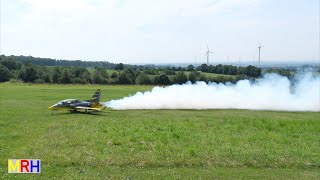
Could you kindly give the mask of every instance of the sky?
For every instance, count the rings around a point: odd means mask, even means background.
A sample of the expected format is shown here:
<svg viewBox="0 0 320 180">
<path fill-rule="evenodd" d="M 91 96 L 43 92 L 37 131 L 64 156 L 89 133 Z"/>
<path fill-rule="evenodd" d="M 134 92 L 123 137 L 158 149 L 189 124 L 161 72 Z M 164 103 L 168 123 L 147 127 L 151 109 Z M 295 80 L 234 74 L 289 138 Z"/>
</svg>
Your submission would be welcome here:
<svg viewBox="0 0 320 180">
<path fill-rule="evenodd" d="M 0 14 L 1 25 L 0 30 L 0 54 L 11 55 L 30 55 L 36 57 L 46 57 L 60 59 L 79 60 L 105 60 L 116 63 L 120 62 L 133 64 L 138 63 L 206 63 L 207 44 L 212 53 L 209 58 L 211 63 L 220 62 L 247 61 L 256 62 L 258 57 L 258 41 L 263 47 L 261 51 L 261 62 L 282 61 L 296 62 L 301 61 L 319 61 L 320 51 L 319 23 L 320 9 L 319 0 L 0 0 L 1 9 Z"/>
</svg>

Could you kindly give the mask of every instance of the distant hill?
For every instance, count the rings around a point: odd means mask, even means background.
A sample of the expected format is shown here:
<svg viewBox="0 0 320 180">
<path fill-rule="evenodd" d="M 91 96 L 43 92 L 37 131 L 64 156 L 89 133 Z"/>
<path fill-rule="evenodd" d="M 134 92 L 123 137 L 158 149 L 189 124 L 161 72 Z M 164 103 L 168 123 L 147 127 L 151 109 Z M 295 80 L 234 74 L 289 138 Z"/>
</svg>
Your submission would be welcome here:
<svg viewBox="0 0 320 180">
<path fill-rule="evenodd" d="M 44 58 L 29 56 L 13 56 L 15 55 L 8 56 L 2 55 L 1 54 L 0 59 L 10 59 L 24 63 L 31 63 L 36 65 L 45 66 L 71 66 L 90 67 L 101 67 L 110 69 L 115 67 L 118 64 L 107 62 L 109 61 L 92 61 L 72 60 L 59 60 L 48 58 Z"/>
</svg>

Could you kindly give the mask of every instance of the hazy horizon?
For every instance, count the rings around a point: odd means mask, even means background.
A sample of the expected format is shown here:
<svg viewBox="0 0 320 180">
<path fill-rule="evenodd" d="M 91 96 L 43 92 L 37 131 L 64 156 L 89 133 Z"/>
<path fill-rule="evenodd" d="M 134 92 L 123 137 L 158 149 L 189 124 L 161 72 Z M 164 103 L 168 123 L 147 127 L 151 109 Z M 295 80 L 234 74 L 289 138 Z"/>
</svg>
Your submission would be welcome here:
<svg viewBox="0 0 320 180">
<path fill-rule="evenodd" d="M 195 1 L 191 0 L 157 1 L 137 0 L 133 1 L 123 0 L 112 0 L 108 1 L 98 0 L 45 0 L 0 0 L 0 18 L 1 22 L 0 33 L 0 54 L 11 55 L 21 55 L 56 59 L 98 61 L 107 61 L 115 63 L 138 64 L 161 64 L 194 63 L 201 64 L 206 62 L 205 54 L 207 50 L 206 43 L 214 53 L 210 55 L 210 63 L 218 63 L 256 62 L 258 58 L 258 40 L 263 46 L 261 53 L 261 64 L 267 63 L 278 62 L 303 63 L 314 62 L 319 63 L 320 58 L 319 5 L 319 0 L 302 1 L 248 0 L 201 0 Z"/>
<path fill-rule="evenodd" d="M 64 59 L 48 57 L 41 57 L 29 55 L 18 55 L 0 54 L 0 55 L 11 56 L 31 56 L 35 58 L 46 58 L 58 60 L 65 60 L 74 61 L 78 60 L 85 61 L 103 61 L 117 64 L 120 63 L 136 65 L 153 65 L 151 64 L 158 65 L 197 65 L 206 64 L 206 60 L 200 61 L 195 61 L 187 60 L 179 62 L 169 61 L 171 62 L 162 62 L 150 60 L 149 62 L 141 62 L 138 60 L 132 63 L 127 63 L 120 61 L 122 60 L 116 61 L 115 61 L 107 59 L 93 59 L 89 60 L 83 59 Z M 318 60 L 297 60 L 293 61 L 287 60 L 272 60 L 270 61 L 261 61 L 261 65 L 291 65 L 295 65 L 293 64 L 300 65 L 320 65 L 320 61 Z M 209 65 L 225 64 L 236 65 L 253 65 L 257 66 L 258 64 L 257 60 L 253 61 L 254 60 L 230 60 L 229 58 L 229 61 L 219 60 L 215 60 L 214 62 L 210 62 Z"/>
</svg>

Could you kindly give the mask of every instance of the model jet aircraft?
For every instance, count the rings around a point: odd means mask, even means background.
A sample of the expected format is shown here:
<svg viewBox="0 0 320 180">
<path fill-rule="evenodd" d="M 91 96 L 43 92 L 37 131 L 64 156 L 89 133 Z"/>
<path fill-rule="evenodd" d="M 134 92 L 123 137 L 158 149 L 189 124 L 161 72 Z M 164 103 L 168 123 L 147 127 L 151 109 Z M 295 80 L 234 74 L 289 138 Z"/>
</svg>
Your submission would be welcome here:
<svg viewBox="0 0 320 180">
<path fill-rule="evenodd" d="M 101 92 L 98 88 L 90 100 L 86 100 L 70 99 L 63 100 L 53 105 L 48 108 L 50 110 L 67 110 L 71 112 L 84 111 L 84 112 L 93 111 L 101 111 L 107 107 L 102 103 L 100 103 L 100 100 Z"/>
</svg>

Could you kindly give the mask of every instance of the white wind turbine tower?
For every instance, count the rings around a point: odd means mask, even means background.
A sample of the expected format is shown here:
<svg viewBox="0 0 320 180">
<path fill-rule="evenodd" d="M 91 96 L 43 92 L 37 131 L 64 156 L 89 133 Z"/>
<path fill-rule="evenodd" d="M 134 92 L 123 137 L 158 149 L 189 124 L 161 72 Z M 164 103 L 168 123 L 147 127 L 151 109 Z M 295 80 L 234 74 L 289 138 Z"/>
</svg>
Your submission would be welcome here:
<svg viewBox="0 0 320 180">
<path fill-rule="evenodd" d="M 209 67 L 209 54 L 212 53 L 214 53 L 210 51 L 207 43 L 207 50 L 206 54 L 207 58 L 207 64 Z"/>
<path fill-rule="evenodd" d="M 261 52 L 261 48 L 265 46 L 261 46 L 259 42 L 258 41 L 259 46 L 258 47 L 259 51 L 258 58 L 258 67 L 260 67 L 260 63 L 261 57 L 260 58 Z"/>
</svg>

